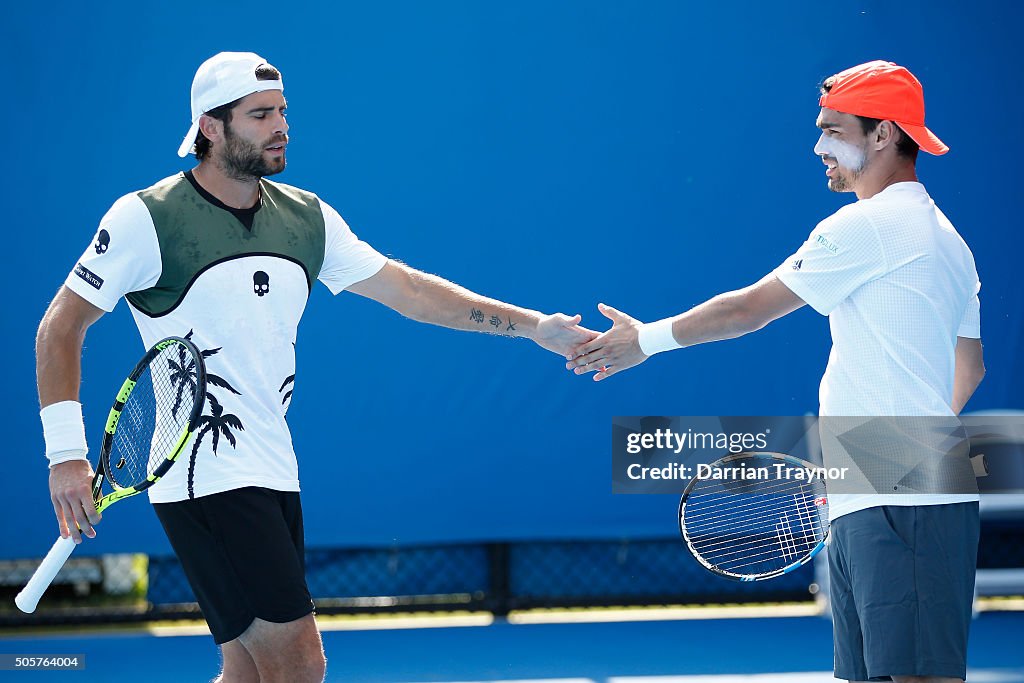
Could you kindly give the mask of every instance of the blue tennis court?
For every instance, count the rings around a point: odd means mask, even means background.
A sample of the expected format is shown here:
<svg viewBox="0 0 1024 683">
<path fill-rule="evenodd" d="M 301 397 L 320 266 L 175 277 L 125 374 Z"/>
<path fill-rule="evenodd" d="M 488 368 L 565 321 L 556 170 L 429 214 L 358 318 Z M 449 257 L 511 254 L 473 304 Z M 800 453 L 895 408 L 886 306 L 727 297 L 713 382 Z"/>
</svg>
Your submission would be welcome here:
<svg viewBox="0 0 1024 683">
<path fill-rule="evenodd" d="M 727 618 L 589 623 L 514 624 L 502 621 L 483 626 L 420 628 L 381 628 L 332 630 L 332 621 L 325 620 L 324 642 L 328 660 L 328 681 L 359 681 L 364 683 L 510 681 L 542 683 L 730 683 L 742 681 L 831 681 L 831 626 L 826 618 L 808 617 Z M 37 673 L 22 678 L 34 681 L 104 681 L 113 669 L 146 671 L 144 680 L 154 683 L 210 680 L 218 668 L 218 654 L 208 635 L 159 635 L 140 633 L 128 635 L 85 634 L 40 638 L 6 638 L 0 642 L 0 653 L 86 654 L 87 669 L 79 672 Z M 968 679 L 974 683 L 1012 683 L 1024 681 L 1024 656 L 1019 648 L 1024 631 L 1024 612 L 992 612 L 979 615 L 972 625 Z M 10 672 L 4 680 L 20 680 Z"/>
<path fill-rule="evenodd" d="M 963 491 L 983 493 L 976 592 L 984 606 L 972 623 L 969 681 L 1024 681 L 1024 297 L 1017 203 L 1024 138 L 1005 113 L 1022 110 L 1024 2 L 785 3 L 576 0 L 301 2 L 271 13 L 229 0 L 190 13 L 178 3 L 35 3 L 7 2 L 1 51 L 14 98 L 7 189 L 5 510 L 0 526 L 0 654 L 85 655 L 86 670 L 18 675 L 0 667 L 0 680 L 209 681 L 219 670 L 219 652 L 200 617 L 219 613 L 298 614 L 300 567 L 323 628 L 329 682 L 711 683 L 832 680 L 832 624 L 815 610 L 830 594 L 824 556 L 769 581 L 725 581 L 701 553 L 717 549 L 754 579 L 749 548 L 783 557 L 781 572 L 819 548 L 831 492 L 802 498 L 776 520 L 761 497 L 737 505 L 731 535 L 680 538 L 680 499 L 694 468 L 741 450 L 778 453 L 825 465 L 822 435 L 809 416 L 946 417 L 947 409 L 979 420 Z M 84 451 L 95 465 L 112 435 L 177 462 L 159 487 L 105 512 L 95 538 L 77 546 L 31 614 L 13 604 L 57 538 L 53 500 L 67 502 Z M 131 389 L 124 381 L 147 346 L 170 335 L 196 345 L 192 358 L 165 358 L 173 419 L 188 392 L 201 408 L 159 448 L 167 411 L 140 412 L 138 439 L 128 439 Z M 900 471 L 883 465 L 892 445 L 858 428 L 860 462 L 882 464 L 868 494 L 945 491 L 946 454 Z M 194 528 L 149 504 L 246 497 L 257 487 L 289 501 L 287 518 L 242 513 Z M 643 365 L 608 361 L 625 326 L 618 309 L 644 325 Z M 618 375 L 597 383 L 565 366 L 585 357 Z M 742 302 L 696 325 L 689 312 L 710 301 Z M 722 496 L 753 496 L 754 479 L 723 477 Z M 603 355 L 576 355 L 581 339 L 600 333 Z M 296 589 L 281 613 L 253 603 L 286 595 Z M 237 134 L 252 158 L 242 164 L 227 143 Z M 585 329 L 549 332 L 578 313 Z M 771 295 L 751 298 L 751 284 L 766 281 Z M 952 594 L 944 587 L 927 596 L 944 607 Z"/>
</svg>

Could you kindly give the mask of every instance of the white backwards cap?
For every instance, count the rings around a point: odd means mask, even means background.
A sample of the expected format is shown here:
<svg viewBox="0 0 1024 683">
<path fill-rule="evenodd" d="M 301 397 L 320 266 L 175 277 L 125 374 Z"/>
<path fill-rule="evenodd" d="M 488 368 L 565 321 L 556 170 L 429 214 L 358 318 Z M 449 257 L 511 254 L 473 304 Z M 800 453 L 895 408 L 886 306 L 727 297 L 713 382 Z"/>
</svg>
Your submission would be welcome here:
<svg viewBox="0 0 1024 683">
<path fill-rule="evenodd" d="M 192 151 L 199 128 L 199 122 L 202 115 L 215 108 L 234 101 L 252 93 L 270 90 L 283 90 L 283 80 L 256 80 L 256 69 L 261 66 L 270 66 L 265 59 L 254 53 L 248 52 L 221 52 L 204 62 L 197 71 L 191 87 L 191 103 L 192 123 L 178 150 L 178 157 L 185 157 Z"/>
</svg>

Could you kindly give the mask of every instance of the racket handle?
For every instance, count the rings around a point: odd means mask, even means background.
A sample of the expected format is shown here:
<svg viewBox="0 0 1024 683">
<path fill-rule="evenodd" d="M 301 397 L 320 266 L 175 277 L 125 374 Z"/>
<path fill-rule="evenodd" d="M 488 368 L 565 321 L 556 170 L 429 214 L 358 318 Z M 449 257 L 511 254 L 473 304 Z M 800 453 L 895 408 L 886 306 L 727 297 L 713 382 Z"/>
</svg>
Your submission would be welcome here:
<svg viewBox="0 0 1024 683">
<path fill-rule="evenodd" d="M 41 597 L 74 550 L 76 544 L 70 536 L 66 538 L 58 538 L 23 590 L 15 597 L 15 603 L 20 610 L 26 613 L 33 613 Z"/>
</svg>

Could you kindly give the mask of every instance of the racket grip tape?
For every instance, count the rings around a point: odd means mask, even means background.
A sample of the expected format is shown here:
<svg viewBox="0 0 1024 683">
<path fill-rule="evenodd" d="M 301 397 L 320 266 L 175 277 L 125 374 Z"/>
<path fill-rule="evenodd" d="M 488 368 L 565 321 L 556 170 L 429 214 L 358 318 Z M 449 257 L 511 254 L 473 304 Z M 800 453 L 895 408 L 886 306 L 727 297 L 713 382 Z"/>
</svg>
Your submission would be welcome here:
<svg viewBox="0 0 1024 683">
<path fill-rule="evenodd" d="M 22 612 L 29 613 L 34 612 L 41 597 L 74 550 L 76 544 L 71 536 L 67 538 L 58 538 L 23 590 L 15 598 L 16 605 Z"/>
</svg>

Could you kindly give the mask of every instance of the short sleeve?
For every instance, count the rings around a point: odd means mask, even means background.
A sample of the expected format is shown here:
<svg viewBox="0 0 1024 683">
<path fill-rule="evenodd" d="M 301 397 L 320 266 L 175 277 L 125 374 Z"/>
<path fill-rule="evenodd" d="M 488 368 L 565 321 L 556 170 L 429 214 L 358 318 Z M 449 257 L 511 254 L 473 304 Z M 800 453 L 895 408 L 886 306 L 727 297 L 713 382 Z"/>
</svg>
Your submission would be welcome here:
<svg viewBox="0 0 1024 683">
<path fill-rule="evenodd" d="M 976 339 L 980 339 L 981 335 L 980 330 L 980 300 L 978 294 L 975 293 L 966 308 L 958 329 L 957 336 L 962 337 Z M 980 281 L 976 286 L 976 293 L 980 288 Z"/>
<path fill-rule="evenodd" d="M 159 279 L 162 267 L 159 245 L 151 215 L 144 202 L 135 193 L 119 198 L 103 217 L 95 237 L 65 281 L 65 286 L 92 304 L 108 312 L 112 311 L 121 297 L 128 293 L 153 287 Z"/>
<path fill-rule="evenodd" d="M 383 268 L 388 259 L 365 242 L 359 240 L 339 214 L 331 206 L 320 200 L 325 223 L 326 236 L 324 261 L 318 279 L 326 285 L 333 294 L 337 294 L 353 284 L 369 278 Z"/>
<path fill-rule="evenodd" d="M 793 292 L 822 315 L 827 315 L 860 286 L 885 274 L 886 264 L 884 252 L 877 231 L 868 218 L 854 210 L 841 210 L 818 224 L 801 247 L 773 272 Z"/>
</svg>

